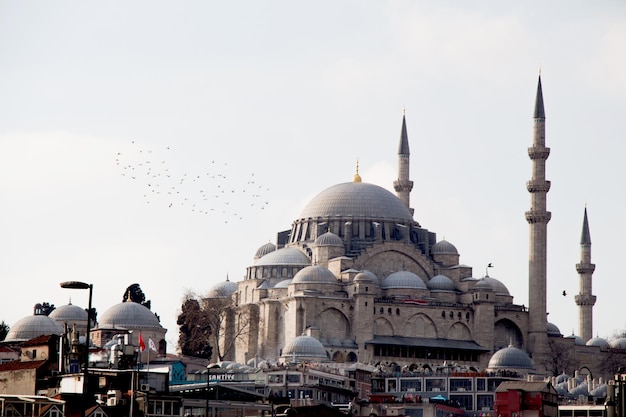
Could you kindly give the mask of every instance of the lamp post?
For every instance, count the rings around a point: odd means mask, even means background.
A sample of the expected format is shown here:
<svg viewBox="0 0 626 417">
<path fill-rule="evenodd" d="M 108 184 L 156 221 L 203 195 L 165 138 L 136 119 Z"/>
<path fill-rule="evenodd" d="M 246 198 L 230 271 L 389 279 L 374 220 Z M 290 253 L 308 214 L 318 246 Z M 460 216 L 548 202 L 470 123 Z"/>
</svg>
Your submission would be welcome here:
<svg viewBox="0 0 626 417">
<path fill-rule="evenodd" d="M 67 281 L 60 283 L 61 288 L 70 289 L 89 289 L 87 317 L 87 325 L 85 341 L 85 361 L 83 381 L 83 394 L 85 402 L 85 413 L 90 400 L 88 386 L 88 376 L 89 354 L 89 342 L 91 326 L 91 319 L 92 299 L 93 285 L 78 281 Z"/>
<path fill-rule="evenodd" d="M 204 417 L 209 417 L 210 403 L 209 404 L 210 392 L 210 382 L 211 378 L 210 377 L 211 373 L 211 369 L 219 368 L 220 366 L 216 364 L 211 364 L 207 365 L 207 387 L 206 408 L 206 416 Z M 211 413 L 211 417 L 213 415 L 212 411 Z"/>
</svg>

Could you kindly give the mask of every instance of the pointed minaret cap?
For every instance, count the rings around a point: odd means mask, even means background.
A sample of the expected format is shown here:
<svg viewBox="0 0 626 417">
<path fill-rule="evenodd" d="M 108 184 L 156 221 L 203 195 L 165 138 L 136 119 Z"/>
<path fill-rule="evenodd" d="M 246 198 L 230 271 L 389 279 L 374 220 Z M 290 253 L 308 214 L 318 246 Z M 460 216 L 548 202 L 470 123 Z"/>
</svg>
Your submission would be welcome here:
<svg viewBox="0 0 626 417">
<path fill-rule="evenodd" d="M 590 245 L 591 243 L 587 214 L 587 210 L 586 205 L 584 211 L 584 216 L 580 244 L 583 245 Z"/>
<path fill-rule="evenodd" d="M 403 115 L 401 133 L 401 138 L 398 153 L 398 155 L 410 155 L 408 139 L 405 116 L 405 111 L 403 108 Z"/>
<path fill-rule="evenodd" d="M 539 74 L 535 106 L 534 113 L 534 119 L 545 119 L 545 112 L 543 99 L 541 79 L 541 74 Z"/>
</svg>

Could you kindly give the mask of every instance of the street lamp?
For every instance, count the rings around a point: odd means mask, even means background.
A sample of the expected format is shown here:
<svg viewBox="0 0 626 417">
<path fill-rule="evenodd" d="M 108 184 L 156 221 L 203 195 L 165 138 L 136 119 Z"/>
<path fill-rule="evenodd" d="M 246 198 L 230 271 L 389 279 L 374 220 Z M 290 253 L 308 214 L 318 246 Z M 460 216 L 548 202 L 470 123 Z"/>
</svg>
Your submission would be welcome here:
<svg viewBox="0 0 626 417">
<path fill-rule="evenodd" d="M 210 385 L 210 381 L 211 369 L 219 368 L 220 366 L 217 364 L 210 364 L 208 365 L 207 366 L 207 386 L 206 407 L 206 417 L 209 417 L 209 411 Z M 213 415 L 212 411 L 211 413 L 211 417 Z"/>
<path fill-rule="evenodd" d="M 93 285 L 78 281 L 67 281 L 60 283 L 61 288 L 70 289 L 89 289 L 87 317 L 87 325 L 85 341 L 85 362 L 83 382 L 83 394 L 85 401 L 85 412 L 89 403 L 91 402 L 88 391 L 88 376 L 89 354 L 89 342 L 91 326 L 91 319 L 92 299 Z"/>
</svg>

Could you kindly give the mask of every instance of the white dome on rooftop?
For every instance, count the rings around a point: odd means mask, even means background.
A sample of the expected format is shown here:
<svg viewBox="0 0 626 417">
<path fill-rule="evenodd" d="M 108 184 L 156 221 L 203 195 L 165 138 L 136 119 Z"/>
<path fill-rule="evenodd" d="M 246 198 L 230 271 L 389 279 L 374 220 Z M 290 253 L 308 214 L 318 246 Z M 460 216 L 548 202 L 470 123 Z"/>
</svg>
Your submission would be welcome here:
<svg viewBox="0 0 626 417">
<path fill-rule="evenodd" d="M 114 305 L 102 314 L 98 321 L 98 328 L 103 329 L 119 327 L 129 329 L 135 329 L 139 330 L 144 329 L 162 329 L 158 319 L 152 311 L 139 303 L 128 301 Z"/>
<path fill-rule="evenodd" d="M 64 329 L 62 325 L 54 319 L 44 315 L 35 315 L 25 317 L 17 321 L 10 329 L 5 338 L 7 342 L 11 341 L 15 342 L 20 341 L 25 341 L 44 335 L 61 335 L 64 333 Z"/>
</svg>

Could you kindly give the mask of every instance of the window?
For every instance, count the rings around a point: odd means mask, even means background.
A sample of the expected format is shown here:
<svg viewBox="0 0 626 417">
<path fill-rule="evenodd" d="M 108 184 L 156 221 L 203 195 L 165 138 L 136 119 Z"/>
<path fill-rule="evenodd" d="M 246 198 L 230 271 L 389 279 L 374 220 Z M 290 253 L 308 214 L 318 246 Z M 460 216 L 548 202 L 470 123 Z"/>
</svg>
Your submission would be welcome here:
<svg viewBox="0 0 626 417">
<path fill-rule="evenodd" d="M 421 378 L 401 378 L 400 381 L 401 391 L 404 392 L 421 392 L 422 390 L 422 382 Z"/>
</svg>

